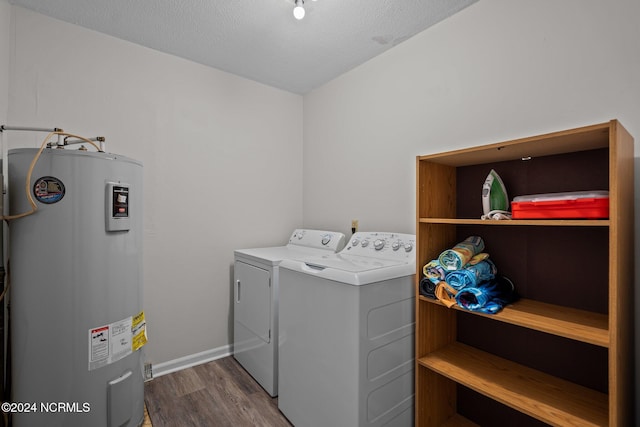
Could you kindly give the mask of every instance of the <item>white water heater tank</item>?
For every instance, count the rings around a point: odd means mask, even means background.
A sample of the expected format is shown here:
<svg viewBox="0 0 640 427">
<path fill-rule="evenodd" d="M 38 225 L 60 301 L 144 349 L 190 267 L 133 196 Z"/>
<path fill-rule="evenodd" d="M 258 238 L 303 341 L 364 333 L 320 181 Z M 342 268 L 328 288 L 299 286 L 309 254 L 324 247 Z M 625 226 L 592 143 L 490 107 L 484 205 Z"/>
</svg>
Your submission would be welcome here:
<svg viewBox="0 0 640 427">
<path fill-rule="evenodd" d="M 12 413 L 13 427 L 139 426 L 144 420 L 144 371 L 141 347 L 146 341 L 145 323 L 142 305 L 142 164 L 122 156 L 97 152 L 47 148 L 42 153 L 33 170 L 28 188 L 38 208 L 34 214 L 10 221 L 10 287 L 11 392 L 16 411 Z M 8 152 L 9 198 L 11 216 L 31 210 L 25 191 L 25 181 L 32 161 L 38 149 L 15 149 Z"/>
</svg>

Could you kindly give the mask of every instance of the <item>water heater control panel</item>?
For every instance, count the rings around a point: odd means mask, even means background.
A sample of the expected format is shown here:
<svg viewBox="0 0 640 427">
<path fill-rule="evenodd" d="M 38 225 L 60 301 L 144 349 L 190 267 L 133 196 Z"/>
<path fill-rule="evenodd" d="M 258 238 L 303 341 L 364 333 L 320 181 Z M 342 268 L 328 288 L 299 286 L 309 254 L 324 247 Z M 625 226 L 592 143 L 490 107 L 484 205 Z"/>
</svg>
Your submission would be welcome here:
<svg viewBox="0 0 640 427">
<path fill-rule="evenodd" d="M 130 187 L 128 184 L 117 182 L 106 182 L 106 201 L 105 205 L 106 209 L 106 231 L 128 231 L 130 227 L 129 207 Z"/>
</svg>

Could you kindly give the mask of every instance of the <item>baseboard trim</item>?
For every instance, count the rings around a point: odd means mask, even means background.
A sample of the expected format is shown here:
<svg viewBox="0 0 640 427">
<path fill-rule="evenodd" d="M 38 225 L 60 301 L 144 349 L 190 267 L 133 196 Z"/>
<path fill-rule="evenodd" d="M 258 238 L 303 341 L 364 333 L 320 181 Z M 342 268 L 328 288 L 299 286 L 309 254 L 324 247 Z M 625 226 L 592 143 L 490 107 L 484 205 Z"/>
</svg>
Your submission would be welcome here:
<svg viewBox="0 0 640 427">
<path fill-rule="evenodd" d="M 153 374 L 153 378 L 168 374 L 215 360 L 232 355 L 232 345 L 226 345 L 221 347 L 189 355 L 165 362 L 158 363 L 152 365 Z"/>
</svg>

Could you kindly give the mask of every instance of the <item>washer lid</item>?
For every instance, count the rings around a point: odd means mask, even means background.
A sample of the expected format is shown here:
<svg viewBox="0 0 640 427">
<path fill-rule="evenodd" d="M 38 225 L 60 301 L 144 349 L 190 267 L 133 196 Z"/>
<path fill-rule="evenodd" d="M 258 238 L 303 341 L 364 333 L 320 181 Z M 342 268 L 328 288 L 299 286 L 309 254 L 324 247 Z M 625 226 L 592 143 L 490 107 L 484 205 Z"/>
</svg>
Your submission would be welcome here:
<svg viewBox="0 0 640 427">
<path fill-rule="evenodd" d="M 409 264 L 405 261 L 399 260 L 393 260 L 374 258 L 364 256 L 340 254 L 331 254 L 322 256 L 302 259 L 309 267 L 322 269 L 329 268 L 354 273 L 392 267 L 393 266 Z"/>
<path fill-rule="evenodd" d="M 283 274 L 287 275 L 286 270 L 292 270 L 318 279 L 350 285 L 358 286 L 370 284 L 406 277 L 411 281 L 415 273 L 415 260 L 410 261 L 379 259 L 354 255 L 332 254 L 319 257 L 312 257 L 304 259 L 285 259 L 280 265 L 280 276 L 282 281 Z"/>
</svg>

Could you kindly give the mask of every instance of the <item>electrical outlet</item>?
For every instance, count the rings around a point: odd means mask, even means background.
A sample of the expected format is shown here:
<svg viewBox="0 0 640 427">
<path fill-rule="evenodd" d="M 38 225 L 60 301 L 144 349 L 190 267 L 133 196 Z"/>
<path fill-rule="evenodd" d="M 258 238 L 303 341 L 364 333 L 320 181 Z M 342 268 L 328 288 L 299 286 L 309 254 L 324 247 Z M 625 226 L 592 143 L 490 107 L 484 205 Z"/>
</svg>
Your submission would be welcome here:
<svg viewBox="0 0 640 427">
<path fill-rule="evenodd" d="M 358 230 L 359 221 L 357 219 L 353 219 L 351 223 L 352 232 L 357 232 Z"/>
</svg>

